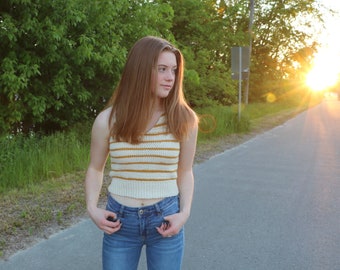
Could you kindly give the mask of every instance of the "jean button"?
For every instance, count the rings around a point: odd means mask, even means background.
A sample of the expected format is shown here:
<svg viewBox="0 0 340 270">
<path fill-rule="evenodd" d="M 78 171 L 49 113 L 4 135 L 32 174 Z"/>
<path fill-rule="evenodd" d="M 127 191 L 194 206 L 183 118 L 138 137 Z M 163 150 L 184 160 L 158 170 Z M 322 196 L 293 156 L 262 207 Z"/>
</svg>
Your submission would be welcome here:
<svg viewBox="0 0 340 270">
<path fill-rule="evenodd" d="M 139 211 L 139 215 L 143 215 L 144 211 L 145 210 L 140 209 Z"/>
</svg>

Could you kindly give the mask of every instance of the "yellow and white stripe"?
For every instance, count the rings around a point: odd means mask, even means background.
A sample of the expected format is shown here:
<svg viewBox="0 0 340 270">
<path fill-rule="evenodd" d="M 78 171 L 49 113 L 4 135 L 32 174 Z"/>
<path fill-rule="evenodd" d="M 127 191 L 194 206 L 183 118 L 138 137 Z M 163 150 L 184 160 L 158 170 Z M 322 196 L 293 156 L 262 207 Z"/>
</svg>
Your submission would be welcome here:
<svg viewBox="0 0 340 270">
<path fill-rule="evenodd" d="M 166 117 L 161 116 L 156 125 L 144 135 L 141 143 L 135 145 L 124 142 L 116 142 L 111 137 L 110 144 L 111 169 L 110 174 L 112 181 L 109 187 L 109 192 L 116 195 L 138 198 L 156 198 L 173 196 L 178 194 L 177 179 L 177 173 L 180 144 L 171 133 L 167 132 Z"/>
</svg>

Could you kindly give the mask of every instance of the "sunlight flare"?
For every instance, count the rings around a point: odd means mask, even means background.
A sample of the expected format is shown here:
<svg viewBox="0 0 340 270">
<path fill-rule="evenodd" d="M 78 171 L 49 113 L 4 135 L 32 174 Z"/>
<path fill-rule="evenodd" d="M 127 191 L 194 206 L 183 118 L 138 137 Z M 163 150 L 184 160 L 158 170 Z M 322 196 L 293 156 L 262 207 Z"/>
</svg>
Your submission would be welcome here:
<svg viewBox="0 0 340 270">
<path fill-rule="evenodd" d="M 306 83 L 309 88 L 314 91 L 321 91 L 326 90 L 335 85 L 339 80 L 340 69 L 340 65 L 338 61 L 333 60 L 338 57 L 332 52 L 326 50 L 319 53 L 315 58 L 313 67 L 310 72 L 306 76 Z"/>
</svg>

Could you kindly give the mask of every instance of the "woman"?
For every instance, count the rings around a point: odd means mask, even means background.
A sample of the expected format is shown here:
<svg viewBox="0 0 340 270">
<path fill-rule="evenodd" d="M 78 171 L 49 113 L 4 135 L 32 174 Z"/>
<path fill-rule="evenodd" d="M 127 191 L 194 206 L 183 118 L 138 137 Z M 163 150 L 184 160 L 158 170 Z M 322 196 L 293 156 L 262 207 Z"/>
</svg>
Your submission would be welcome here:
<svg viewBox="0 0 340 270">
<path fill-rule="evenodd" d="M 145 244 L 148 268 L 157 270 L 180 269 L 183 255 L 184 243 L 184 225 L 189 218 L 194 188 L 194 180 L 192 168 L 196 146 L 198 123 L 197 117 L 185 101 L 182 89 L 184 62 L 181 52 L 164 39 L 148 36 L 138 40 L 129 53 L 120 81 L 111 99 L 108 107 L 98 115 L 93 124 L 91 146 L 91 157 L 85 181 L 87 210 L 94 223 L 104 232 L 103 245 L 103 269 L 133 270 L 137 268 L 142 248 Z M 112 181 L 108 189 L 109 193 L 106 210 L 98 208 L 98 200 L 101 189 L 104 169 L 109 154 L 111 159 L 110 174 Z"/>
</svg>

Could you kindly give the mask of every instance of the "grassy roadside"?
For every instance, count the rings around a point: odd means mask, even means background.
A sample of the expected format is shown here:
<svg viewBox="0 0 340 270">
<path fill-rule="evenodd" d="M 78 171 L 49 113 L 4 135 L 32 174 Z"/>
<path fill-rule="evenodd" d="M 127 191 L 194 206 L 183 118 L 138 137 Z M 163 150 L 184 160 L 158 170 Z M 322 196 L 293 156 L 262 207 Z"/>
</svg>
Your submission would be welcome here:
<svg viewBox="0 0 340 270">
<path fill-rule="evenodd" d="M 4 260 L 18 250 L 24 249 L 56 232 L 66 228 L 86 217 L 83 182 L 85 170 L 76 173 L 68 174 L 34 185 L 28 189 L 14 190 L 1 194 L 0 207 L 2 210 L 0 213 L 0 229 L 1 233 L 0 242 L 0 258 Z M 307 108 L 308 107 L 294 107 L 269 114 L 264 112 L 264 114 L 252 119 L 249 132 L 239 134 L 235 133 L 225 135 L 205 140 L 201 140 L 197 147 L 195 162 L 200 163 L 216 154 L 233 147 L 284 122 Z M 101 203 L 106 196 L 105 192 L 109 179 L 105 176 Z"/>
</svg>

